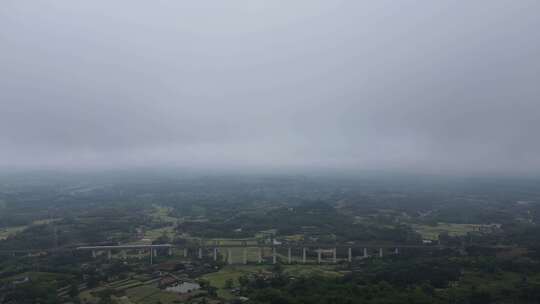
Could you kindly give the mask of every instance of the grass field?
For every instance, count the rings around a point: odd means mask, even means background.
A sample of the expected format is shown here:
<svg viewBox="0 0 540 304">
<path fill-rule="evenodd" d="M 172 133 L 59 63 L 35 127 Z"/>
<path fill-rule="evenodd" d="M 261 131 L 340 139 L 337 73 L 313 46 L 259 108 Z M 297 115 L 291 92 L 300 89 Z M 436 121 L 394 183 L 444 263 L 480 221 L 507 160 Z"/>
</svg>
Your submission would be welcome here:
<svg viewBox="0 0 540 304">
<path fill-rule="evenodd" d="M 25 230 L 28 226 L 13 226 L 15 227 L 0 228 L 0 240 L 4 240 L 8 238 L 9 236 L 14 235 L 20 232 Z"/>
<path fill-rule="evenodd" d="M 248 262 L 258 262 L 259 256 L 259 249 L 254 247 L 246 247 L 246 257 Z M 229 248 L 232 256 L 233 263 L 242 263 L 244 254 L 243 252 L 243 248 L 233 247 L 234 248 Z M 271 248 L 263 248 L 263 257 L 268 257 L 271 253 Z M 228 249 L 226 248 L 220 248 L 220 252 L 223 256 L 225 260 L 227 255 Z"/>
<path fill-rule="evenodd" d="M 128 278 L 129 279 L 125 279 L 112 282 L 106 285 L 109 286 L 107 287 L 113 288 L 126 284 L 128 284 L 130 282 L 136 282 L 136 280 L 132 280 Z"/>
<path fill-rule="evenodd" d="M 202 276 L 202 279 L 209 281 L 211 286 L 216 287 L 218 296 L 227 299 L 231 299 L 233 296 L 229 291 L 225 289 L 225 282 L 230 279 L 232 279 L 236 287 L 238 283 L 238 278 L 244 275 L 251 273 L 255 273 L 259 271 L 263 271 L 269 269 L 269 266 L 256 266 L 252 265 L 240 266 L 233 266 L 235 265 L 222 268 L 220 271 Z"/>
<path fill-rule="evenodd" d="M 461 236 L 465 235 L 469 232 L 477 231 L 483 225 L 471 224 L 463 224 L 443 223 L 439 223 L 435 226 L 425 225 L 413 225 L 413 229 L 420 234 L 421 234 L 424 239 L 433 240 L 438 240 L 440 234 L 447 231 L 450 236 Z"/>
<path fill-rule="evenodd" d="M 124 297 L 114 297 L 114 299 L 115 303 L 120 304 L 135 304 L 126 296 L 122 296 Z"/>
<path fill-rule="evenodd" d="M 154 220 L 158 222 L 168 223 L 170 226 L 163 227 L 161 228 L 151 229 L 144 232 L 144 239 L 147 239 L 148 241 L 152 241 L 158 238 L 164 234 L 167 234 L 170 238 L 174 238 L 176 233 L 175 229 L 175 225 L 178 219 L 174 217 L 168 215 L 171 210 L 171 207 L 165 207 L 158 205 L 154 204 L 153 207 L 152 213 L 150 213 Z M 134 244 L 138 242 L 132 243 Z"/>
<path fill-rule="evenodd" d="M 125 296 L 116 298 L 115 301 L 122 304 L 130 304 L 157 303 L 168 304 L 177 303 L 180 298 L 178 294 L 164 291 L 152 285 L 145 285 L 142 281 L 131 279 L 126 279 L 122 280 L 116 281 L 94 289 L 83 291 L 79 295 L 83 303 L 93 303 L 97 304 L 99 300 L 94 294 L 102 290 L 109 288 L 125 292 Z"/>
<path fill-rule="evenodd" d="M 494 299 L 493 303 L 499 303 L 496 298 L 502 297 L 506 294 L 511 293 L 514 286 L 519 285 L 522 279 L 522 275 L 514 272 L 501 272 L 493 273 L 471 272 L 466 272 L 456 285 L 448 290 L 450 292 L 454 291 L 457 294 L 465 294 L 470 291 L 473 286 L 479 290 L 487 292 L 492 295 Z M 535 278 L 531 278 L 528 282 L 533 283 Z"/>
<path fill-rule="evenodd" d="M 99 299 L 93 296 L 91 292 L 94 290 L 86 290 L 81 292 L 80 291 L 79 297 L 82 303 L 96 303 L 100 300 Z"/>
<path fill-rule="evenodd" d="M 328 265 L 323 266 L 315 265 L 288 265 L 283 267 L 287 274 L 298 277 L 303 276 L 318 276 L 330 278 L 335 278 L 343 276 L 343 273 L 336 271 L 334 266 Z"/>
<path fill-rule="evenodd" d="M 174 226 L 169 226 L 165 227 L 159 228 L 145 231 L 144 236 L 145 239 L 154 240 L 158 238 L 164 234 L 166 234 L 170 237 L 173 238 L 175 234 L 175 231 Z"/>
<path fill-rule="evenodd" d="M 154 217 L 157 221 L 161 221 L 176 224 L 178 220 L 177 218 L 169 216 L 169 212 L 173 209 L 169 207 L 166 207 L 154 204 L 155 205 L 152 205 L 154 209 L 150 216 Z"/>
<path fill-rule="evenodd" d="M 216 238 L 212 239 L 203 240 L 206 245 L 218 245 L 225 246 L 229 245 L 233 246 L 246 244 L 249 245 L 257 245 L 258 243 L 256 239 L 240 239 L 220 238 Z"/>
<path fill-rule="evenodd" d="M 467 286 L 480 286 L 484 289 L 494 291 L 501 290 L 508 286 L 512 286 L 520 282 L 521 277 L 519 274 L 512 272 L 503 272 L 491 274 L 473 272 L 468 272 L 470 273 L 465 273 L 460 281 L 460 285 Z"/>
<path fill-rule="evenodd" d="M 293 242 L 299 242 L 304 241 L 304 235 L 302 234 L 296 234 L 292 235 L 288 235 L 284 237 L 285 239 L 285 240 Z"/>
<path fill-rule="evenodd" d="M 23 226 L 15 226 L 3 228 L 0 228 L 0 240 L 3 240 L 8 238 L 8 237 L 16 234 L 23 231 L 30 226 L 30 225 L 27 225 Z M 31 225 L 36 225 L 48 224 L 49 223 L 60 220 L 61 219 L 41 219 L 43 220 L 39 220 L 33 221 Z"/>
<path fill-rule="evenodd" d="M 73 276 L 65 274 L 61 274 L 45 272 L 25 272 L 13 276 L 2 279 L 0 282 L 10 282 L 10 281 L 26 277 L 30 277 L 30 280 L 38 282 L 64 280 L 71 279 Z"/>
<path fill-rule="evenodd" d="M 163 291 L 156 287 L 148 286 L 140 286 L 126 290 L 126 294 L 130 301 L 135 304 L 142 303 L 154 303 L 171 304 L 176 302 L 180 297 L 176 294 L 172 293 Z"/>
<path fill-rule="evenodd" d="M 273 267 L 269 265 L 231 265 L 223 268 L 217 272 L 204 275 L 201 278 L 210 282 L 210 285 L 216 287 L 217 289 L 218 296 L 226 299 L 230 299 L 234 296 L 225 287 L 225 282 L 229 279 L 233 281 L 234 286 L 238 286 L 238 278 L 244 275 L 260 272 L 268 271 Z M 282 265 L 285 273 L 295 276 L 313 276 L 336 277 L 343 276 L 340 272 L 335 271 L 334 267 L 329 265 L 328 266 L 308 265 Z"/>
</svg>

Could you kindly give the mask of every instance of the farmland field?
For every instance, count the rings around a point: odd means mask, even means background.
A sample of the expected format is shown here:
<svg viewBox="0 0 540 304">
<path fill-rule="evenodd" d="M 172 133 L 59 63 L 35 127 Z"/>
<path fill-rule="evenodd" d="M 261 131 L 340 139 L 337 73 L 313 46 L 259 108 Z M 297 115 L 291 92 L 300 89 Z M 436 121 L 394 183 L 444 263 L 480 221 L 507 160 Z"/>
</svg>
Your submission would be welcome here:
<svg viewBox="0 0 540 304">
<path fill-rule="evenodd" d="M 426 225 L 413 225 L 413 229 L 421 235 L 424 239 L 431 240 L 439 240 L 439 234 L 446 232 L 451 236 L 463 236 L 470 232 L 478 231 L 478 229 L 483 225 L 469 224 L 464 224 L 442 223 L 438 223 L 434 226 Z"/>
<path fill-rule="evenodd" d="M 17 234 L 17 233 L 25 230 L 28 226 L 13 226 L 15 227 L 0 228 L 0 240 L 2 240 L 6 239 L 10 236 Z"/>
<path fill-rule="evenodd" d="M 231 278 L 236 287 L 238 284 L 238 278 L 242 276 L 250 273 L 254 273 L 268 269 L 269 266 L 253 266 L 229 266 L 225 267 L 217 272 L 204 275 L 202 279 L 210 281 L 210 285 L 216 287 L 218 290 L 218 296 L 228 299 L 232 298 L 232 294 L 227 290 L 225 288 L 225 282 Z"/>
<path fill-rule="evenodd" d="M 15 226 L 3 228 L 0 228 L 0 240 L 4 240 L 8 238 L 10 236 L 12 236 L 27 229 L 30 225 L 25 225 L 23 226 Z M 59 220 L 61 219 L 41 219 L 43 220 L 39 220 L 33 221 L 31 225 L 43 225 L 51 223 Z"/>
<path fill-rule="evenodd" d="M 179 299 L 178 295 L 173 293 L 167 292 L 161 290 L 156 287 L 148 286 L 140 286 L 126 290 L 126 294 L 132 303 L 157 303 L 159 302 L 165 304 L 173 303 Z"/>
<path fill-rule="evenodd" d="M 209 281 L 211 286 L 217 287 L 218 296 L 228 299 L 232 298 L 232 294 L 225 288 L 226 281 L 230 279 L 233 281 L 233 285 L 237 287 L 238 285 L 238 278 L 244 275 L 260 272 L 270 271 L 273 266 L 265 265 L 246 265 L 242 266 L 238 265 L 234 265 L 230 266 L 227 266 L 217 272 L 204 275 L 202 279 Z M 313 276 L 313 275 L 330 278 L 335 278 L 343 275 L 339 272 L 335 271 L 333 266 L 303 265 L 283 265 L 283 271 L 289 275 L 296 276 Z"/>
</svg>

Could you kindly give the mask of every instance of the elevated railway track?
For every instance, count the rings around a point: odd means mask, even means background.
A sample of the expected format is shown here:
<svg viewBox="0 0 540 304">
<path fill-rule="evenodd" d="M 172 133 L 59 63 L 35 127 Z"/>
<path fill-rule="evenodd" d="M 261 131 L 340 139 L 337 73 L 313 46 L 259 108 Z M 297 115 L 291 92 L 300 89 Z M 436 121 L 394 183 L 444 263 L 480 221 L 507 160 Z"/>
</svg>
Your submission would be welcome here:
<svg viewBox="0 0 540 304">
<path fill-rule="evenodd" d="M 32 256 L 59 253 L 69 253 L 78 254 L 88 252 L 95 258 L 105 253 L 108 259 L 119 256 L 124 259 L 128 257 L 127 252 L 135 252 L 139 258 L 148 254 L 151 264 L 157 255 L 179 255 L 186 257 L 191 256 L 199 259 L 210 258 L 214 260 L 223 259 L 230 264 L 239 263 L 248 264 L 248 252 L 257 251 L 257 263 L 269 262 L 273 264 L 278 263 L 278 257 L 281 262 L 293 263 L 293 253 L 296 261 L 302 263 L 308 263 L 308 255 L 316 255 L 316 263 L 345 261 L 350 262 L 355 259 L 373 257 L 383 257 L 387 255 L 398 255 L 404 250 L 410 249 L 425 250 L 464 249 L 459 246 L 400 244 L 381 244 L 371 243 L 337 244 L 296 243 L 294 244 L 282 244 L 278 245 L 264 244 L 199 245 L 195 244 L 184 245 L 164 244 L 129 244 L 69 247 L 42 249 L 26 249 L 0 250 L 0 255 L 10 255 L 19 256 L 23 255 Z M 512 246 L 480 246 L 486 248 L 512 248 Z M 233 252 L 241 251 L 241 258 L 234 257 Z M 268 250 L 271 254 L 265 254 Z M 338 260 L 338 251 L 340 255 Z"/>
</svg>

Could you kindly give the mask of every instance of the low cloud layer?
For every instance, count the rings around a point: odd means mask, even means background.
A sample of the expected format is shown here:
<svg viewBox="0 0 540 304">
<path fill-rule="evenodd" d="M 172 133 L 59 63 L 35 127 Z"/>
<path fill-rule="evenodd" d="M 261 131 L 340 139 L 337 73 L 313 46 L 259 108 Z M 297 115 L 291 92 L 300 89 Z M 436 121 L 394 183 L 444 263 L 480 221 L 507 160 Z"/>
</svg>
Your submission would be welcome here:
<svg viewBox="0 0 540 304">
<path fill-rule="evenodd" d="M 477 173 L 536 173 L 540 168 L 540 61 L 540 2 L 535 0 L 507 1 L 256 1 L 26 1 L 6 0 L 0 7 L 0 167 L 21 168 L 110 168 L 136 166 L 172 166 L 242 168 L 246 167 L 267 168 L 309 167 Z"/>
</svg>

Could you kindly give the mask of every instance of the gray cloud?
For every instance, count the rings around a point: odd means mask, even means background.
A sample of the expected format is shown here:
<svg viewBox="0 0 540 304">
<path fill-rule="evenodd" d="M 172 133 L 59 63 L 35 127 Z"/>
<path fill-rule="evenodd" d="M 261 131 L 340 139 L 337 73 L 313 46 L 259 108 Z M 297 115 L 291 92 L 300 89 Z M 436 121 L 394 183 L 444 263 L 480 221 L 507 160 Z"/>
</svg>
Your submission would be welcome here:
<svg viewBox="0 0 540 304">
<path fill-rule="evenodd" d="M 540 2 L 534 0 L 436 1 L 151 1 L 25 1 L 6 0 L 0 8 L 0 167 L 114 167 L 146 165 L 241 167 L 327 167 L 365 169 L 392 169 L 438 172 L 481 172 L 536 173 L 540 168 L 540 142 L 536 133 L 540 128 L 540 39 L 538 35 Z"/>
</svg>

